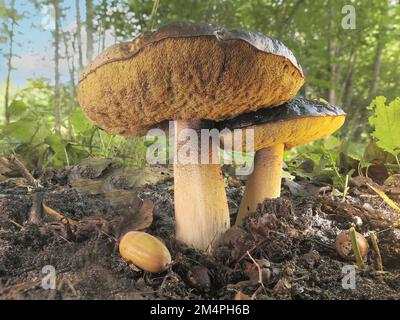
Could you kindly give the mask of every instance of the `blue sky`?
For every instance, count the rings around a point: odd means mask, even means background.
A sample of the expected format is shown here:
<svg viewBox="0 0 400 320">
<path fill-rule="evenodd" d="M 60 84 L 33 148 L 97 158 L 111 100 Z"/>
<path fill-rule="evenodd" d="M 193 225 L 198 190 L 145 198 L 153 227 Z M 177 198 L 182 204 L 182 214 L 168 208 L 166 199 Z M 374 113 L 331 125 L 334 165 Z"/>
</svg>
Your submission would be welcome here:
<svg viewBox="0 0 400 320">
<path fill-rule="evenodd" d="M 49 9 L 45 7 L 38 11 L 29 0 L 16 0 L 16 8 L 19 13 L 25 12 L 26 17 L 21 20 L 17 29 L 15 52 L 19 57 L 13 58 L 13 64 L 16 69 L 12 73 L 12 82 L 14 86 L 20 87 L 25 85 L 27 79 L 41 76 L 49 78 L 51 81 L 54 72 L 52 40 L 51 29 L 48 28 L 50 20 Z M 76 24 L 75 13 L 75 0 L 64 0 L 62 6 L 67 9 L 64 10 L 65 17 L 62 22 L 62 29 L 66 30 L 70 30 L 74 28 Z M 0 57 L 0 85 L 5 82 L 6 72 L 4 67 L 5 59 Z M 68 71 L 64 61 L 61 65 L 61 75 L 62 81 L 67 81 Z M 85 0 L 80 0 L 81 20 L 85 20 Z M 10 0 L 6 0 L 6 5 L 9 5 Z M 0 44 L 7 48 L 8 44 Z M 63 45 L 60 52 L 64 53 Z M 95 5 L 98 2 L 94 1 Z"/>
</svg>

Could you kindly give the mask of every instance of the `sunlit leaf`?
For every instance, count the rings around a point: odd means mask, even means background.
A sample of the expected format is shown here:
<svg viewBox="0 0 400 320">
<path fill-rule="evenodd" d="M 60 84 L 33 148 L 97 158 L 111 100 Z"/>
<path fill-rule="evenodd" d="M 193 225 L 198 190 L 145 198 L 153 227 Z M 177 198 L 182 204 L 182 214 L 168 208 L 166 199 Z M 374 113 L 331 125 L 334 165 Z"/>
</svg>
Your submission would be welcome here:
<svg viewBox="0 0 400 320">
<path fill-rule="evenodd" d="M 335 136 L 331 136 L 324 141 L 324 146 L 327 150 L 331 150 L 336 148 L 341 145 L 341 141 L 337 138 Z"/>
<path fill-rule="evenodd" d="M 6 137 L 11 137 L 16 139 L 24 143 L 31 141 L 32 137 L 35 133 L 37 129 L 36 124 L 29 120 L 23 120 L 13 122 L 6 125 L 2 126 L 2 131 Z"/>
<path fill-rule="evenodd" d="M 9 114 L 15 119 L 19 117 L 23 114 L 25 113 L 25 112 L 28 108 L 25 103 L 21 100 L 13 100 L 10 105 L 8 109 Z"/>
<path fill-rule="evenodd" d="M 370 124 L 375 128 L 372 134 L 377 140 L 377 145 L 395 156 L 400 153 L 400 98 L 397 98 L 390 103 L 386 105 L 386 98 L 381 96 L 375 99 L 371 104 L 369 108 L 375 111 L 374 113 L 369 119 Z"/>
<path fill-rule="evenodd" d="M 80 133 L 85 131 L 91 128 L 92 126 L 87 120 L 84 115 L 82 111 L 78 109 L 77 109 L 75 110 L 74 110 L 70 118 L 70 121 L 76 133 Z"/>
</svg>

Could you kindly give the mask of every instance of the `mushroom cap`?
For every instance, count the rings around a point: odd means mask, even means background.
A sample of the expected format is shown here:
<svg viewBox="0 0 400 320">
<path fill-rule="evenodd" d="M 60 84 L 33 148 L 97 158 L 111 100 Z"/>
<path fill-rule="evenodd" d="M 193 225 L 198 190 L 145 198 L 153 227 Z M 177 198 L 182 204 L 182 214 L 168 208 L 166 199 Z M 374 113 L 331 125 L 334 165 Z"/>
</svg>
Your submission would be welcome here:
<svg viewBox="0 0 400 320">
<path fill-rule="evenodd" d="M 179 22 L 167 25 L 154 32 L 141 35 L 131 41 L 112 46 L 94 60 L 81 74 L 78 86 L 78 100 L 87 117 L 98 126 L 114 134 L 133 136 L 143 134 L 150 128 L 167 120 L 221 120 L 264 107 L 279 105 L 291 99 L 297 92 L 304 82 L 302 69 L 289 49 L 278 40 L 256 33 L 236 30 L 230 31 L 220 26 L 208 24 L 196 24 Z"/>
<path fill-rule="evenodd" d="M 218 126 L 221 131 L 221 140 L 225 145 L 233 143 L 233 130 L 238 129 L 254 129 L 254 151 L 280 144 L 284 144 L 286 149 L 296 146 L 305 144 L 328 136 L 334 132 L 342 126 L 345 120 L 346 114 L 340 107 L 335 106 L 316 100 L 309 100 L 296 97 L 288 102 L 274 108 L 263 108 L 255 112 L 245 113 L 237 117 L 220 122 Z M 246 150 L 246 142 L 246 131 L 242 136 L 242 151 Z"/>
</svg>

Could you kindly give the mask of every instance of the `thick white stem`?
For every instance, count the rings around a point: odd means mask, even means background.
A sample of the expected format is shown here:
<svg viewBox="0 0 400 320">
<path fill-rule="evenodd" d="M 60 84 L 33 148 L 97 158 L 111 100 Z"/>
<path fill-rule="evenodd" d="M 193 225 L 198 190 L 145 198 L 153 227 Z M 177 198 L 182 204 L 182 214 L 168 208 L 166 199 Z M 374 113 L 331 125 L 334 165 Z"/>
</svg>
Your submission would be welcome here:
<svg viewBox="0 0 400 320">
<path fill-rule="evenodd" d="M 215 164 L 209 163 L 200 163 L 201 159 L 200 152 L 200 130 L 202 126 L 202 122 L 198 121 L 175 121 L 175 142 L 174 183 L 175 214 L 176 220 L 176 238 L 189 246 L 202 250 L 206 250 L 212 242 L 230 227 L 229 213 L 223 177 L 221 171 L 219 163 Z M 198 150 L 198 164 L 184 164 L 180 163 L 179 152 L 183 150 Z M 197 133 L 197 139 L 181 140 L 180 135 L 183 129 L 194 129 Z M 211 145 L 209 149 L 210 155 L 217 150 L 217 146 Z"/>
<path fill-rule="evenodd" d="M 258 204 L 263 202 L 266 199 L 278 198 L 280 196 L 281 184 L 282 165 L 284 149 L 283 143 L 278 145 L 262 149 L 256 152 L 254 162 L 254 169 L 247 182 L 246 187 L 240 206 L 236 222 L 237 225 L 241 225 L 245 217 L 251 212 L 255 212 Z"/>
</svg>

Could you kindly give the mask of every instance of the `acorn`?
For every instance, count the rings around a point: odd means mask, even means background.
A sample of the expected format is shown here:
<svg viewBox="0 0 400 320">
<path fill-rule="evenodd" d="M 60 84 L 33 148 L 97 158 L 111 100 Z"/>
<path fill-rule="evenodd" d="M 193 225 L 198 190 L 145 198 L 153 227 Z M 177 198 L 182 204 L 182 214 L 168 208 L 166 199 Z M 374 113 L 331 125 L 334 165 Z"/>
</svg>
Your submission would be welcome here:
<svg viewBox="0 0 400 320">
<path fill-rule="evenodd" d="M 124 259 L 145 271 L 153 273 L 160 273 L 166 270 L 171 263 L 171 256 L 169 251 L 163 242 L 157 238 L 147 233 L 138 231 L 132 231 L 125 234 L 120 241 L 119 246 L 119 252 Z"/>
<path fill-rule="evenodd" d="M 354 261 L 355 259 L 350 238 L 349 231 L 343 231 L 337 236 L 336 241 L 336 245 L 335 243 L 337 253 L 343 258 L 347 260 L 352 260 Z M 367 255 L 369 247 L 367 241 L 363 235 L 357 232 L 356 233 L 356 239 L 359 250 L 362 257 L 363 258 Z"/>
</svg>

